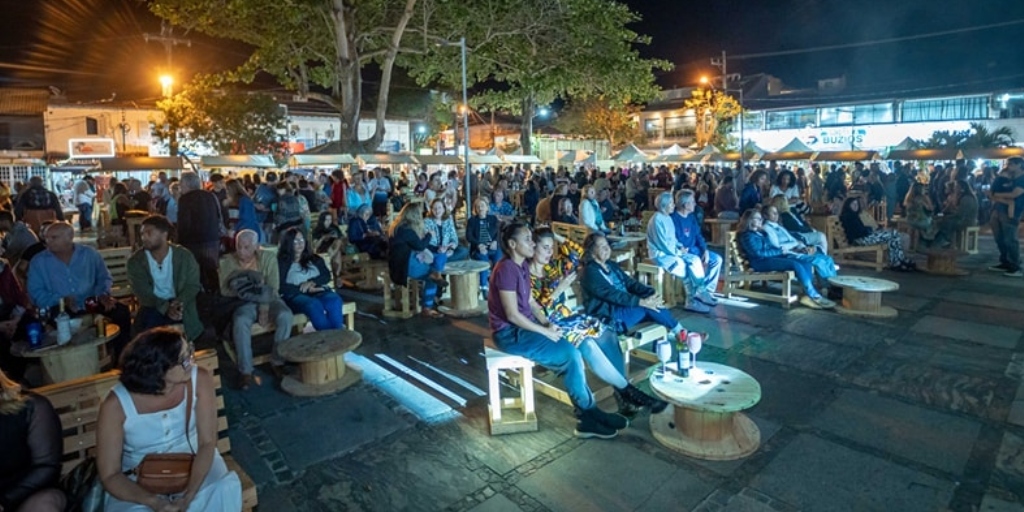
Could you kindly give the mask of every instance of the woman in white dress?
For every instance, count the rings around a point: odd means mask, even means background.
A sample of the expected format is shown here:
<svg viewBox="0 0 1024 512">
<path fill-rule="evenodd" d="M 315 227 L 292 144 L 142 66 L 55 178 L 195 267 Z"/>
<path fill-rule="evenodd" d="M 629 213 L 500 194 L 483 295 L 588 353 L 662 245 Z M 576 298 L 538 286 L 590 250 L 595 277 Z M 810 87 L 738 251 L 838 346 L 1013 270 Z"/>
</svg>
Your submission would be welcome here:
<svg viewBox="0 0 1024 512">
<path fill-rule="evenodd" d="M 194 350 L 179 331 L 167 327 L 152 329 L 139 334 L 125 349 L 120 362 L 122 375 L 100 407 L 97 436 L 97 466 L 107 497 L 105 507 L 106 512 L 143 511 L 173 512 L 194 511 L 241 511 L 241 483 L 235 473 L 228 470 L 217 449 L 217 412 L 214 381 L 210 373 L 195 366 Z M 158 495 L 141 488 L 131 473 L 146 455 L 158 453 L 195 453 L 190 478 L 185 492 L 174 495 Z M 190 387 L 192 408 L 186 437 L 186 412 Z"/>
</svg>

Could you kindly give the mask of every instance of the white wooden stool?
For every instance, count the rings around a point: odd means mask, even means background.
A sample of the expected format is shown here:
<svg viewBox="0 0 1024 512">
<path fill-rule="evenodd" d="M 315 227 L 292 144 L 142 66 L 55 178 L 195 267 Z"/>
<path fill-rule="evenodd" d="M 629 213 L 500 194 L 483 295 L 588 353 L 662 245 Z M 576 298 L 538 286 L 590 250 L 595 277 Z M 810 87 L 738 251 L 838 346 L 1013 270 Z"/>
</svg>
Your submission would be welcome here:
<svg viewBox="0 0 1024 512">
<path fill-rule="evenodd" d="M 534 399 L 533 362 L 523 357 L 508 354 L 494 348 L 490 340 L 485 340 L 484 353 L 488 373 L 489 421 L 491 435 L 495 435 L 534 431 L 538 430 Z M 512 370 L 519 373 L 519 398 L 501 398 L 500 370 Z M 506 410 L 512 414 L 503 415 Z"/>
<path fill-rule="evenodd" d="M 646 323 L 638 326 L 629 333 L 623 334 L 618 337 L 620 348 L 623 354 L 624 360 L 624 366 L 627 377 L 630 376 L 630 362 L 631 356 L 635 356 L 643 360 L 656 363 L 659 362 L 656 355 L 653 351 L 655 347 L 652 344 L 652 352 L 638 348 L 649 343 L 654 343 L 668 336 L 668 331 L 664 326 L 653 323 Z"/>
</svg>

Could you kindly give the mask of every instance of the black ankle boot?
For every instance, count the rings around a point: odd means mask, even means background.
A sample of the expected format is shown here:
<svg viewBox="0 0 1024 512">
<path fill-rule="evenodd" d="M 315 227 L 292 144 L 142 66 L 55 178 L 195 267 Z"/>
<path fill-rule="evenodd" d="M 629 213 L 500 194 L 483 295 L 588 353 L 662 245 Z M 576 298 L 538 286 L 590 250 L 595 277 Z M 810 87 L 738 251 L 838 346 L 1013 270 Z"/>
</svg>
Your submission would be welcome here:
<svg viewBox="0 0 1024 512">
<path fill-rule="evenodd" d="M 616 391 L 616 397 L 621 393 L 623 399 L 636 407 L 649 407 L 652 414 L 657 414 L 665 410 L 668 404 L 664 401 L 647 394 L 632 384 L 628 384 L 625 388 Z"/>
<path fill-rule="evenodd" d="M 616 437 L 617 430 L 602 423 L 593 412 L 600 410 L 595 407 L 590 409 L 584 410 L 577 408 L 575 412 L 578 419 L 578 422 L 574 432 L 577 437 L 582 438 L 591 438 L 610 439 Z"/>
<path fill-rule="evenodd" d="M 614 390 L 614 395 L 618 408 L 618 414 L 619 414 L 631 420 L 640 412 L 640 407 L 636 405 L 624 398 L 622 391 L 618 390 Z"/>
</svg>

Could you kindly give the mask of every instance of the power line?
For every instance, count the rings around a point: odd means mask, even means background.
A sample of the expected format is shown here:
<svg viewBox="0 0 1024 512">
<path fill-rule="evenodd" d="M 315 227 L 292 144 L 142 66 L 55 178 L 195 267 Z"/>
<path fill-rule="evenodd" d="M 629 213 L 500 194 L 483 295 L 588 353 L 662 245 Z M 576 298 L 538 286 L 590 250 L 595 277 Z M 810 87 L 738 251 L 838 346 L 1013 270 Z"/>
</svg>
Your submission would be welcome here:
<svg viewBox="0 0 1024 512">
<path fill-rule="evenodd" d="M 739 55 L 729 55 L 733 59 L 747 59 L 782 56 L 816 52 L 894 43 L 898 42 L 951 35 L 995 28 L 1024 24 L 1024 18 L 985 25 L 906 36 L 851 43 L 821 46 L 808 48 L 770 52 L 754 53 Z"/>
</svg>

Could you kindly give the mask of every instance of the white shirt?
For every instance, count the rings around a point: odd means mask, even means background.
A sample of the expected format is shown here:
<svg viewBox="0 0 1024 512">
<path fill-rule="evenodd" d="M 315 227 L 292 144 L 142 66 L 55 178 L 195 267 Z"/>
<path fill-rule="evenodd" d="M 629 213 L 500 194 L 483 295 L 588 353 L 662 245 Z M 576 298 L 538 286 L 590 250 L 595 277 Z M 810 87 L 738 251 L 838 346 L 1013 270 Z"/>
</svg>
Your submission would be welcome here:
<svg viewBox="0 0 1024 512">
<path fill-rule="evenodd" d="M 319 271 L 316 266 L 311 264 L 305 270 L 298 262 L 293 262 L 289 269 L 286 279 L 286 283 L 293 285 L 300 285 L 305 282 L 314 279 L 320 275 Z"/>
<path fill-rule="evenodd" d="M 796 249 L 805 246 L 783 227 L 777 223 L 766 220 L 763 224 L 763 228 L 771 243 L 782 250 L 787 253 L 793 253 Z"/>
<path fill-rule="evenodd" d="M 150 251 L 146 250 L 145 252 L 149 266 L 150 273 L 153 280 L 153 292 L 156 297 L 166 300 L 171 300 L 175 298 L 175 294 L 173 276 L 173 250 L 169 249 L 162 262 L 158 263 L 153 257 Z"/>
<path fill-rule="evenodd" d="M 85 204 L 91 204 L 97 194 L 83 180 L 75 185 L 75 190 L 81 190 L 81 192 L 76 192 L 74 198 L 74 205 Z"/>
</svg>

